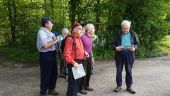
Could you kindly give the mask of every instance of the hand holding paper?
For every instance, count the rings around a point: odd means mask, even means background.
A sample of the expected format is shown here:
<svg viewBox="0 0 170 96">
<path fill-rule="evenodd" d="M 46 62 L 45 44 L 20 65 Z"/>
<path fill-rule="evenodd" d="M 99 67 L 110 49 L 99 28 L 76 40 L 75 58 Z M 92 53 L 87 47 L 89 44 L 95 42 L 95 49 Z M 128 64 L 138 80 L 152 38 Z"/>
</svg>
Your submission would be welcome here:
<svg viewBox="0 0 170 96">
<path fill-rule="evenodd" d="M 80 65 L 77 67 L 72 67 L 72 70 L 74 79 L 78 79 L 86 75 L 85 71 L 82 64 L 78 64 Z"/>
</svg>

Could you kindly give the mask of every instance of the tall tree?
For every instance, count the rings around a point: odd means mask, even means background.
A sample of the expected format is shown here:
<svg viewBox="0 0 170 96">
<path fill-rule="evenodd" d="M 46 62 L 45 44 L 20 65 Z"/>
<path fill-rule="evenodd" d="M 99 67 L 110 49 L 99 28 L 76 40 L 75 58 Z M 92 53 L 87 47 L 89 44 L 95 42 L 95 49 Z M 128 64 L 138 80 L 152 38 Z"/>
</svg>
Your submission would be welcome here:
<svg viewBox="0 0 170 96">
<path fill-rule="evenodd" d="M 70 12 L 69 15 L 71 23 L 71 25 L 75 22 L 76 18 L 75 20 L 76 16 L 76 11 L 77 5 L 78 5 L 76 0 L 70 0 L 69 3 L 70 7 L 69 8 Z M 78 0 L 78 1 L 79 1 L 80 0 Z"/>
<path fill-rule="evenodd" d="M 8 10 L 8 18 L 10 23 L 11 37 L 10 46 L 13 47 L 15 45 L 16 41 L 16 16 L 17 16 L 16 12 L 17 8 L 16 10 L 16 5 L 15 0 L 8 0 L 6 1 L 8 6 L 7 8 Z"/>
</svg>

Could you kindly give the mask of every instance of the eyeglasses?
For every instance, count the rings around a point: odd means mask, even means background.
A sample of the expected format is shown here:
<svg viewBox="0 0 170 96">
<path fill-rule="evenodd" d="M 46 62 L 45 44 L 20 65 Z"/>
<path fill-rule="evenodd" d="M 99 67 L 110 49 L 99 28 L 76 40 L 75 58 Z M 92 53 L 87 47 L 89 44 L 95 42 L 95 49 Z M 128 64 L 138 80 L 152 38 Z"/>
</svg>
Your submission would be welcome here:
<svg viewBox="0 0 170 96">
<path fill-rule="evenodd" d="M 82 28 L 78 28 L 76 29 L 82 30 Z"/>
</svg>

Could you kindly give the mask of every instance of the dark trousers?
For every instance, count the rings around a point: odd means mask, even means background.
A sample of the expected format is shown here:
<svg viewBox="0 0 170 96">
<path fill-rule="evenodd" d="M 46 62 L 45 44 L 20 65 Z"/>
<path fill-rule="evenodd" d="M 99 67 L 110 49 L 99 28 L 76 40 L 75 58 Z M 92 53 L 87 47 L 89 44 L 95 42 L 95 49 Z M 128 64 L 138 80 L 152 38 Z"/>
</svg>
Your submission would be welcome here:
<svg viewBox="0 0 170 96">
<path fill-rule="evenodd" d="M 46 94 L 46 92 L 49 88 L 49 90 L 54 90 L 56 85 L 57 75 L 58 75 L 57 68 L 56 55 L 56 51 L 51 51 L 47 52 L 40 52 L 40 59 L 39 57 L 40 61 L 40 72 L 41 76 L 40 87 L 40 94 Z"/>
<path fill-rule="evenodd" d="M 84 76 L 80 78 L 79 86 L 79 90 L 83 90 L 84 88 L 86 77 L 87 76 Z M 82 63 L 82 64 L 84 68 L 85 72 L 86 72 L 86 64 L 84 60 Z M 88 74 L 86 74 L 86 75 L 87 75 Z"/>
<path fill-rule="evenodd" d="M 86 63 L 86 71 L 87 73 L 86 74 L 85 87 L 89 87 L 89 84 L 92 73 L 92 67 L 93 69 L 92 64 L 92 57 L 88 57 L 90 58 L 87 58 Z"/>
<path fill-rule="evenodd" d="M 80 79 L 74 79 L 72 71 L 72 66 L 73 68 L 72 64 L 69 64 L 67 65 L 68 69 L 68 74 L 69 72 L 68 79 L 68 87 L 67 91 L 66 96 L 77 96 L 78 88 L 79 90 Z M 76 60 L 77 63 L 81 64 L 82 62 L 82 60 Z"/>
<path fill-rule="evenodd" d="M 131 87 L 131 86 L 133 82 L 132 77 L 132 73 L 133 59 L 133 55 L 131 51 L 129 50 L 124 50 L 120 51 L 116 59 L 116 65 L 117 71 L 116 78 L 117 86 L 122 86 L 122 72 L 124 64 L 125 64 L 126 78 L 125 77 L 126 85 L 127 87 Z"/>
<path fill-rule="evenodd" d="M 85 86 L 86 87 L 89 87 L 89 84 L 92 72 L 92 57 L 87 58 L 83 63 L 83 66 L 86 72 L 86 76 L 82 77 L 80 81 L 80 86 L 79 90 L 83 90 Z"/>
<path fill-rule="evenodd" d="M 60 66 L 59 69 L 60 75 L 66 75 L 68 72 L 67 68 L 67 64 L 64 60 L 63 58 L 63 54 L 59 48 L 57 52 L 58 54 L 58 60 L 57 60 Z"/>
<path fill-rule="evenodd" d="M 60 74 L 64 75 L 68 73 L 67 70 L 68 72 L 67 68 L 67 64 L 63 59 L 62 57 L 60 60 Z"/>
<path fill-rule="evenodd" d="M 60 74 L 63 74 L 64 70 L 63 68 L 64 68 L 63 58 L 62 57 L 61 52 L 58 53 L 60 54 L 58 58 L 60 59 L 58 60 L 60 65 Z"/>
</svg>

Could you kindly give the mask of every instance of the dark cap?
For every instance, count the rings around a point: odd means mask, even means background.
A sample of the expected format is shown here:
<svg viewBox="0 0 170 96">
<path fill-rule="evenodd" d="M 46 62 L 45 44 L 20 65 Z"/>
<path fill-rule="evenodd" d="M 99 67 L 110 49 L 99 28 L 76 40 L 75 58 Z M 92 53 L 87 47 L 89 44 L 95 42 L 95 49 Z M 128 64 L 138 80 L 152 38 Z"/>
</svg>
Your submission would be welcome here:
<svg viewBox="0 0 170 96">
<path fill-rule="evenodd" d="M 45 24 L 46 23 L 48 23 L 46 22 L 51 21 L 53 24 L 53 21 L 48 17 L 43 17 L 41 21 L 41 26 L 43 26 L 44 28 Z"/>
<path fill-rule="evenodd" d="M 71 33 L 73 30 L 73 29 L 79 26 L 82 26 L 78 23 L 76 23 L 72 25 Z"/>
</svg>

